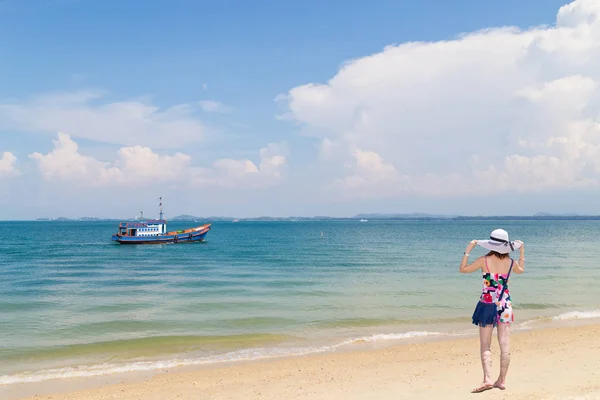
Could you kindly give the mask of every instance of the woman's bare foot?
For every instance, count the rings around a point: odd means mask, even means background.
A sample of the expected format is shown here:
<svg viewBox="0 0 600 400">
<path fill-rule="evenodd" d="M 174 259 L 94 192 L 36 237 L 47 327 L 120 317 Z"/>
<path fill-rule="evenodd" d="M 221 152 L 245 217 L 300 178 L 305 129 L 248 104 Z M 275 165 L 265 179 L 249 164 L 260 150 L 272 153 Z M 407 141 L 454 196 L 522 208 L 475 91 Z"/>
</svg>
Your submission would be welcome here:
<svg viewBox="0 0 600 400">
<path fill-rule="evenodd" d="M 480 386 L 472 390 L 471 393 L 478 393 L 492 389 L 496 386 L 490 382 L 486 382 L 484 381 Z"/>
<path fill-rule="evenodd" d="M 500 389 L 501 390 L 505 390 L 505 386 L 504 382 L 496 381 L 493 386 L 496 388 Z"/>
</svg>

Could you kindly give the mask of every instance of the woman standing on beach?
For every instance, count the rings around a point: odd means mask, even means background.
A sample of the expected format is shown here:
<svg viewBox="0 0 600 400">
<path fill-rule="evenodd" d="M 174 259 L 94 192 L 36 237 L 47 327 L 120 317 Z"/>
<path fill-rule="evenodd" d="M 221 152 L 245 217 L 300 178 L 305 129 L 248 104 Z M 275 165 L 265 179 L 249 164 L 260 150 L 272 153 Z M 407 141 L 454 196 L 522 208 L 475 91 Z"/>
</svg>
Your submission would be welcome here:
<svg viewBox="0 0 600 400">
<path fill-rule="evenodd" d="M 507 231 L 500 229 L 495 229 L 490 235 L 490 240 L 474 240 L 469 243 L 462 258 L 459 269 L 460 273 L 469 273 L 481 270 L 483 274 L 483 290 L 472 317 L 473 323 L 479 326 L 481 360 L 484 374 L 483 383 L 471 392 L 477 393 L 494 388 L 505 389 L 505 381 L 510 362 L 510 325 L 514 319 L 508 283 L 511 272 L 518 274 L 524 273 L 524 246 L 522 241 L 510 241 Z M 501 352 L 500 361 L 500 373 L 498 379 L 493 383 L 491 376 L 492 359 L 490 346 L 494 327 L 497 327 L 498 339 Z M 477 244 L 490 251 L 485 255 L 468 264 L 468 257 Z M 520 255 L 518 263 L 509 257 L 509 253 L 520 248 Z"/>
</svg>

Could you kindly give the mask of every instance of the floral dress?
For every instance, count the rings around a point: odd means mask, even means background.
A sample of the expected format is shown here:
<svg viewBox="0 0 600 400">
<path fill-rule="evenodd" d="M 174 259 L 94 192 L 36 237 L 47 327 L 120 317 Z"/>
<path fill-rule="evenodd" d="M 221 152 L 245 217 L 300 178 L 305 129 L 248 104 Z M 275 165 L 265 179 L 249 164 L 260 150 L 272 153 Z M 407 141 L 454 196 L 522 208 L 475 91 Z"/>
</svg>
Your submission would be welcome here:
<svg viewBox="0 0 600 400">
<path fill-rule="evenodd" d="M 485 259 L 485 264 L 487 272 L 483 274 L 483 286 L 482 293 L 479 300 L 484 303 L 493 303 L 497 305 L 498 309 L 498 322 L 503 323 L 510 323 L 514 321 L 514 317 L 511 299 L 509 289 L 507 285 L 508 279 L 508 274 L 504 274 L 490 273 L 487 263 L 487 256 Z M 501 299 L 498 298 L 504 286 L 506 286 Z"/>
</svg>

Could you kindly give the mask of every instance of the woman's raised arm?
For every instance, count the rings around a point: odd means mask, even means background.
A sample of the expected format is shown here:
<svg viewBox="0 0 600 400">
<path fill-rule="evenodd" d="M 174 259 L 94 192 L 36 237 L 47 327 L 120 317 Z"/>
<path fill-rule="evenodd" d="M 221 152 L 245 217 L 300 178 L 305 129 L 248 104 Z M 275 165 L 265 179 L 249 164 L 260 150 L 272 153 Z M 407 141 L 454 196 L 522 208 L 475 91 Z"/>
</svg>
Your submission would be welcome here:
<svg viewBox="0 0 600 400">
<path fill-rule="evenodd" d="M 468 264 L 468 258 L 470 253 L 477 244 L 477 240 L 472 240 L 467 247 L 461 261 L 459 268 L 459 273 L 470 273 L 482 268 L 483 264 L 482 258 L 479 258 L 472 263 L 473 264 Z"/>
<path fill-rule="evenodd" d="M 514 268 L 514 272 L 517 274 L 522 274 L 524 271 L 524 265 L 525 261 L 524 252 L 524 245 L 522 241 L 518 240 L 514 241 L 521 244 L 520 250 L 520 254 L 518 262 L 516 262 Z"/>
</svg>

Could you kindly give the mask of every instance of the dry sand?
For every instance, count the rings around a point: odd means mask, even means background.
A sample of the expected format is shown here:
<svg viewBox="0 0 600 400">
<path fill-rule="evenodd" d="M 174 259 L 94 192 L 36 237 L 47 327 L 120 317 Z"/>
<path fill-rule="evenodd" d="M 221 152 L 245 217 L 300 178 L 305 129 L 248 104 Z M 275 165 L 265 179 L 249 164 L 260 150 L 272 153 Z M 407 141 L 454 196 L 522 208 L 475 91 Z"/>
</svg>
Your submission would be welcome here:
<svg viewBox="0 0 600 400">
<path fill-rule="evenodd" d="M 128 382 L 75 392 L 32 397 L 37 400 L 81 400 L 132 399 L 141 400 L 186 399 L 270 399 L 274 400 L 297 399 L 349 400 L 426 399 L 465 399 L 474 398 L 497 399 L 600 399 L 600 325 L 554 328 L 512 334 L 512 360 L 505 392 L 497 389 L 478 394 L 471 394 L 470 390 L 481 382 L 482 374 L 480 365 L 478 339 L 471 338 L 402 345 L 380 349 L 323 354 L 200 369 L 192 371 L 162 373 L 140 382 Z M 499 370 L 497 341 L 492 349 L 494 356 L 494 374 Z M 69 385 L 66 380 L 61 390 L 68 390 Z"/>
</svg>

